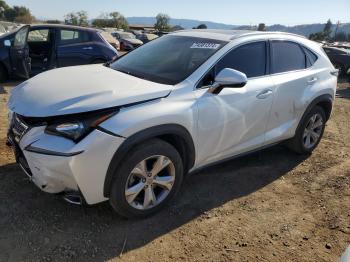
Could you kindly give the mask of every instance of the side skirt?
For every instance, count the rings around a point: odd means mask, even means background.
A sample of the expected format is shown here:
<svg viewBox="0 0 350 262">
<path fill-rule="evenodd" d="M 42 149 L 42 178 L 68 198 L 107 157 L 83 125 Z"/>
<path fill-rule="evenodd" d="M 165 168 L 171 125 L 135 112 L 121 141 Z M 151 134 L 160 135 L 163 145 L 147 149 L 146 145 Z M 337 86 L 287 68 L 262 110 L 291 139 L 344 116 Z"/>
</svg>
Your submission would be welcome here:
<svg viewBox="0 0 350 262">
<path fill-rule="evenodd" d="M 246 156 L 257 152 L 274 146 L 282 143 L 290 139 L 286 139 L 281 141 L 280 141 L 272 143 L 272 144 L 265 145 L 263 146 L 250 151 L 245 152 L 240 154 L 228 157 L 221 160 L 216 161 L 197 168 L 190 171 L 188 174 L 189 175 L 195 174 L 201 171 L 206 168 L 213 166 L 229 161 Z"/>
</svg>

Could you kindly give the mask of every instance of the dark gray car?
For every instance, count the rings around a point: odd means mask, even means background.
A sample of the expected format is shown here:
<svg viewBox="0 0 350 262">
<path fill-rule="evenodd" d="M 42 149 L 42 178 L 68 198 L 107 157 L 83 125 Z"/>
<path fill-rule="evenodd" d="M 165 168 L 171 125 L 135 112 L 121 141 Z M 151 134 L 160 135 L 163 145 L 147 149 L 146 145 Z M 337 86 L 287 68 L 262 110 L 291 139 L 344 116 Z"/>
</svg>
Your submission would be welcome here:
<svg viewBox="0 0 350 262">
<path fill-rule="evenodd" d="M 339 71 L 339 75 L 342 76 L 349 75 L 350 73 L 350 54 L 347 50 L 333 47 L 323 47 L 323 48 L 330 60 L 336 69 L 337 68 Z"/>
</svg>

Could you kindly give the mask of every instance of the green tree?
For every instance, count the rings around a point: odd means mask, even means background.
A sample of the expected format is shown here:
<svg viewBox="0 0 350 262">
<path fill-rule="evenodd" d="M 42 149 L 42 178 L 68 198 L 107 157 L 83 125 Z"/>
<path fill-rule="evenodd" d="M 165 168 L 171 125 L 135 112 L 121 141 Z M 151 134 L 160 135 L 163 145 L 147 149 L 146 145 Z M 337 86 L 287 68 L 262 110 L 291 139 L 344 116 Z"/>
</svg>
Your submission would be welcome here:
<svg viewBox="0 0 350 262">
<path fill-rule="evenodd" d="M 1 7 L 5 10 L 10 8 L 4 0 L 0 0 L 0 7 Z"/>
<path fill-rule="evenodd" d="M 207 29 L 207 25 L 205 24 L 202 24 L 198 25 L 196 29 Z"/>
<path fill-rule="evenodd" d="M 127 21 L 125 17 L 121 14 L 118 12 L 113 12 L 109 14 L 113 22 L 113 27 L 117 28 L 128 29 L 129 26 Z"/>
<path fill-rule="evenodd" d="M 62 24 L 62 21 L 58 20 L 46 20 L 45 23 L 50 24 Z"/>
<path fill-rule="evenodd" d="M 315 41 L 323 41 L 325 38 L 324 32 L 315 32 L 317 33 L 313 33 L 309 35 L 309 39 Z"/>
<path fill-rule="evenodd" d="M 72 12 L 65 15 L 65 24 L 71 25 L 84 26 L 88 26 L 88 15 L 86 11 L 80 11 L 78 12 Z"/>
<path fill-rule="evenodd" d="M 4 15 L 6 20 L 8 21 L 15 22 L 16 20 L 16 19 L 20 22 L 19 20 L 25 20 L 29 22 L 30 23 L 32 22 L 33 18 L 29 9 L 23 6 L 14 6 L 11 8 L 9 8 L 4 11 Z M 24 18 L 26 19 L 23 19 Z"/>
<path fill-rule="evenodd" d="M 6 19 L 5 16 L 5 11 L 9 9 L 10 8 L 5 1 L 1 0 L 0 1 L 0 19 Z"/>
<path fill-rule="evenodd" d="M 31 14 L 24 14 L 26 15 L 18 16 L 16 17 L 15 20 L 16 23 L 27 24 L 31 24 L 33 22 L 34 18 Z"/>
<path fill-rule="evenodd" d="M 170 31 L 171 25 L 170 27 L 169 21 L 170 23 L 170 18 L 167 14 L 159 13 L 156 17 L 156 24 L 154 25 L 156 30 L 161 31 Z"/>
<path fill-rule="evenodd" d="M 333 25 L 330 19 L 328 19 L 328 20 L 324 27 L 323 31 L 310 34 L 309 37 L 310 40 L 318 41 L 322 41 L 326 40 L 329 41 L 331 38 L 331 34 Z"/>
<path fill-rule="evenodd" d="M 323 30 L 324 36 L 326 39 L 329 39 L 332 31 L 332 27 L 333 25 L 330 19 L 328 19 L 327 24 L 326 22 L 325 26 Z"/>
<path fill-rule="evenodd" d="M 111 19 L 97 18 L 92 21 L 92 25 L 95 27 L 100 28 L 113 27 L 113 21 Z"/>
<path fill-rule="evenodd" d="M 266 27 L 265 23 L 260 23 L 258 26 L 257 30 L 260 31 L 266 31 Z"/>
</svg>

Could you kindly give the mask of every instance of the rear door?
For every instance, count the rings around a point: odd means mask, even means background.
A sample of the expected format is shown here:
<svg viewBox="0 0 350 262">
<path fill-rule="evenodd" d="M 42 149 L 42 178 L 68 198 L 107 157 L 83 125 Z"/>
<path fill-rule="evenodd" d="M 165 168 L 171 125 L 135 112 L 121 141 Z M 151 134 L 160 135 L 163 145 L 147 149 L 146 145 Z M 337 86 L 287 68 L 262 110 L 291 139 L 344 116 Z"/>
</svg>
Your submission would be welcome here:
<svg viewBox="0 0 350 262">
<path fill-rule="evenodd" d="M 277 40 L 270 41 L 271 65 L 271 78 L 275 85 L 274 90 L 275 95 L 267 128 L 266 137 L 266 142 L 268 144 L 292 137 L 300 117 L 304 111 L 305 103 L 304 99 L 306 92 L 314 86 L 319 81 L 318 76 L 318 72 L 311 67 L 318 57 L 305 47 L 291 41 Z"/>
<path fill-rule="evenodd" d="M 59 29 L 57 33 L 57 63 L 58 67 L 72 66 L 76 65 L 89 64 L 94 56 L 94 48 L 93 42 L 91 42 L 90 36 L 87 31 L 79 30 L 63 29 Z"/>
<path fill-rule="evenodd" d="M 30 73 L 31 69 L 31 61 L 29 55 L 29 48 L 27 42 L 28 34 L 30 26 L 25 26 L 18 30 L 18 31 L 15 36 L 13 44 L 10 49 L 10 54 L 12 70 L 14 75 L 21 78 L 29 78 Z"/>
</svg>

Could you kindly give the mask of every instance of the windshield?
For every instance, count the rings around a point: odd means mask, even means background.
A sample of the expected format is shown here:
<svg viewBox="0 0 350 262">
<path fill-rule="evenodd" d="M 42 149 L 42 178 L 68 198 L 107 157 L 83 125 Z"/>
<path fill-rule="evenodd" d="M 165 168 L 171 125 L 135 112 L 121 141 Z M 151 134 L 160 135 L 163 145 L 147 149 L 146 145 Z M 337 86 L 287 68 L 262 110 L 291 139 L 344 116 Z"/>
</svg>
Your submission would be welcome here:
<svg viewBox="0 0 350 262">
<path fill-rule="evenodd" d="M 120 37 L 124 39 L 132 39 L 136 38 L 134 34 L 130 33 L 126 33 L 122 32 L 124 33 L 119 33 Z"/>
<path fill-rule="evenodd" d="M 217 40 L 200 38 L 168 35 L 155 40 L 138 48 L 126 55 L 120 58 L 110 65 L 111 68 L 131 75 L 151 81 L 164 84 L 174 85 L 184 80 L 190 75 L 210 57 L 226 44 L 227 42 Z"/>
</svg>

